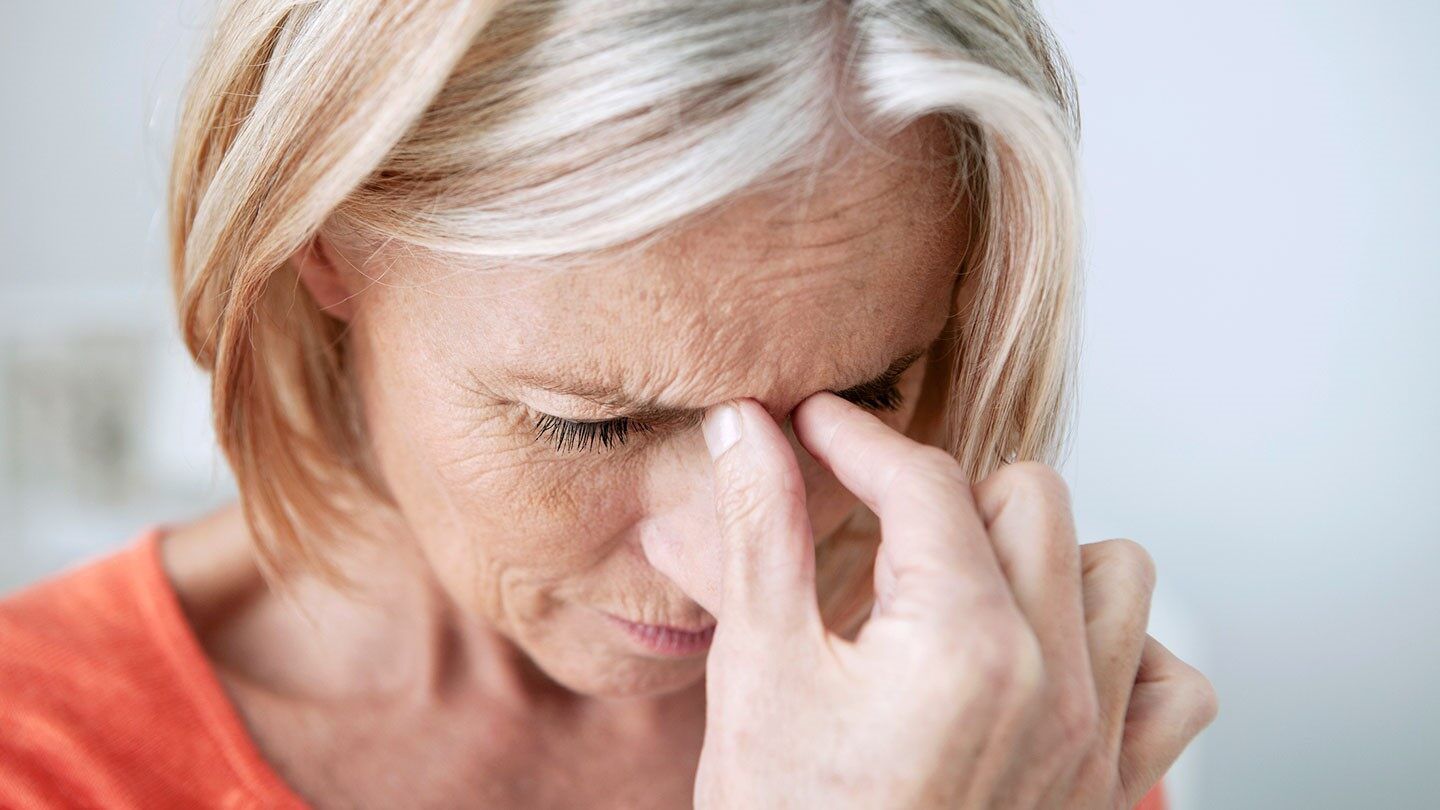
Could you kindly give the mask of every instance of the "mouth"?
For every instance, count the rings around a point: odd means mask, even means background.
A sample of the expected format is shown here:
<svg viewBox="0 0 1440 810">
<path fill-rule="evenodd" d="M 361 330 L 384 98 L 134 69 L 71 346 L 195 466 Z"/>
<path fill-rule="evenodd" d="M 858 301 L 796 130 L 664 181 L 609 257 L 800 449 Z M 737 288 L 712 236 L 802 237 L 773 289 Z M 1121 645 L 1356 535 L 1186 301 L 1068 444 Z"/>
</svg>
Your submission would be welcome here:
<svg viewBox="0 0 1440 810">
<path fill-rule="evenodd" d="M 700 654 L 709 648 L 715 628 L 715 623 L 693 629 L 689 629 L 666 625 L 659 625 L 634 622 L 602 611 L 603 615 L 632 641 L 649 652 L 667 657 L 688 657 Z"/>
</svg>

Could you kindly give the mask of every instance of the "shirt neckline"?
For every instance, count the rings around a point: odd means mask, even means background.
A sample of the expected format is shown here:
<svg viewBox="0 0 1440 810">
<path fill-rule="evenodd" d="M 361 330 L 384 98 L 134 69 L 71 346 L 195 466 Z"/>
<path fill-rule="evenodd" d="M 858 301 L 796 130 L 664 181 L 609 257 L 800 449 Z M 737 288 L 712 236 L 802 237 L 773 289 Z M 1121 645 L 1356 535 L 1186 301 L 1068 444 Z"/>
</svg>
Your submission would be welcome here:
<svg viewBox="0 0 1440 810">
<path fill-rule="evenodd" d="M 206 732 L 220 749 L 227 764 L 244 787 L 261 806 L 302 810 L 311 810 L 310 806 L 283 780 L 263 755 L 246 727 L 240 714 L 220 680 L 199 639 L 184 612 L 173 584 L 164 570 L 159 543 L 171 528 L 167 523 L 151 523 L 143 529 L 132 551 L 139 596 L 146 618 L 176 675 L 176 680 L 191 701 Z"/>
</svg>

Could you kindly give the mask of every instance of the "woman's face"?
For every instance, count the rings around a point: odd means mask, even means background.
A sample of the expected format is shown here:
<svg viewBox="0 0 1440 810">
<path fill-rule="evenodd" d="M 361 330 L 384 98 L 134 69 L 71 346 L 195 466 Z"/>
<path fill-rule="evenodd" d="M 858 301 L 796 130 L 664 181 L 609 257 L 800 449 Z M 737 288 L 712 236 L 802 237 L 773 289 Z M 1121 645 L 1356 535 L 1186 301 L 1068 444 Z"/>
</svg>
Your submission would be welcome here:
<svg viewBox="0 0 1440 810">
<path fill-rule="evenodd" d="M 704 674 L 704 655 L 664 656 L 641 645 L 604 613 L 637 622 L 695 628 L 714 623 L 706 609 L 719 589 L 719 551 L 709 459 L 698 424 L 703 408 L 735 397 L 754 397 L 786 428 L 801 464 L 817 541 L 837 530 L 856 501 L 794 441 L 787 415 L 804 398 L 820 390 L 847 391 L 882 377 L 896 360 L 930 349 L 948 317 L 961 246 L 950 173 L 932 159 L 946 143 L 937 126 L 914 127 L 879 146 L 911 163 L 889 161 L 858 145 L 819 178 L 807 208 L 790 193 L 747 198 L 636 259 L 559 272 L 430 265 L 396 252 L 326 246 L 353 298 L 349 336 L 367 420 L 380 469 L 425 559 L 456 605 L 508 636 L 556 681 L 577 692 L 600 695 L 657 694 L 684 688 Z M 923 352 L 899 379 L 900 408 L 875 411 L 900 430 L 909 423 L 927 365 Z M 625 419 L 605 427 L 566 424 Z"/>
</svg>

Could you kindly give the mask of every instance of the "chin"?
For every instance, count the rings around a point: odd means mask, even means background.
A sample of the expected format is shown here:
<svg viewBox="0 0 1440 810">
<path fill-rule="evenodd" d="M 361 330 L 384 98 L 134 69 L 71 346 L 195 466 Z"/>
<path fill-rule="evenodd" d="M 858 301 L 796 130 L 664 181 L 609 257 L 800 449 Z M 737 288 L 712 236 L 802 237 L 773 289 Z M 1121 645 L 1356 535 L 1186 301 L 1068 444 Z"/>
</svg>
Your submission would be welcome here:
<svg viewBox="0 0 1440 810">
<path fill-rule="evenodd" d="M 615 651 L 608 654 L 588 651 L 580 654 L 572 653 L 559 660 L 533 659 L 556 682 L 575 693 L 596 697 L 619 698 L 655 697 L 682 691 L 700 682 L 705 677 L 706 655 L 674 660 L 648 658 Z"/>
</svg>

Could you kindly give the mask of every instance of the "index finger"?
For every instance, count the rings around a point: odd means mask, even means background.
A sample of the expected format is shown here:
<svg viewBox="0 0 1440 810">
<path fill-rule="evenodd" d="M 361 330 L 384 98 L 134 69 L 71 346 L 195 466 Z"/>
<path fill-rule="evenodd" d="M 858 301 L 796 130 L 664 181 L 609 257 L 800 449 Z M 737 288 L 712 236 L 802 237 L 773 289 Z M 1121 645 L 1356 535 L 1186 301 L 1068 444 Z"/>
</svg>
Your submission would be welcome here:
<svg viewBox="0 0 1440 810">
<path fill-rule="evenodd" d="M 821 391 L 805 399 L 791 415 L 794 429 L 804 448 L 881 519 L 883 553 L 889 553 L 889 567 L 897 583 L 897 596 L 916 588 L 951 599 L 992 604 L 1000 592 L 1008 602 L 1010 592 L 978 510 L 971 488 L 958 462 L 944 450 L 915 441 L 895 431 L 871 413 L 831 393 Z M 914 584 L 898 585 L 912 579 Z"/>
<path fill-rule="evenodd" d="M 789 633 L 813 630 L 822 625 L 815 593 L 814 541 L 806 500 L 805 484 L 788 440 L 766 410 L 752 399 L 737 399 L 708 409 L 702 430 L 712 458 L 722 556 L 721 594 L 717 620 L 723 625 L 741 623 L 752 633 Z"/>
</svg>

